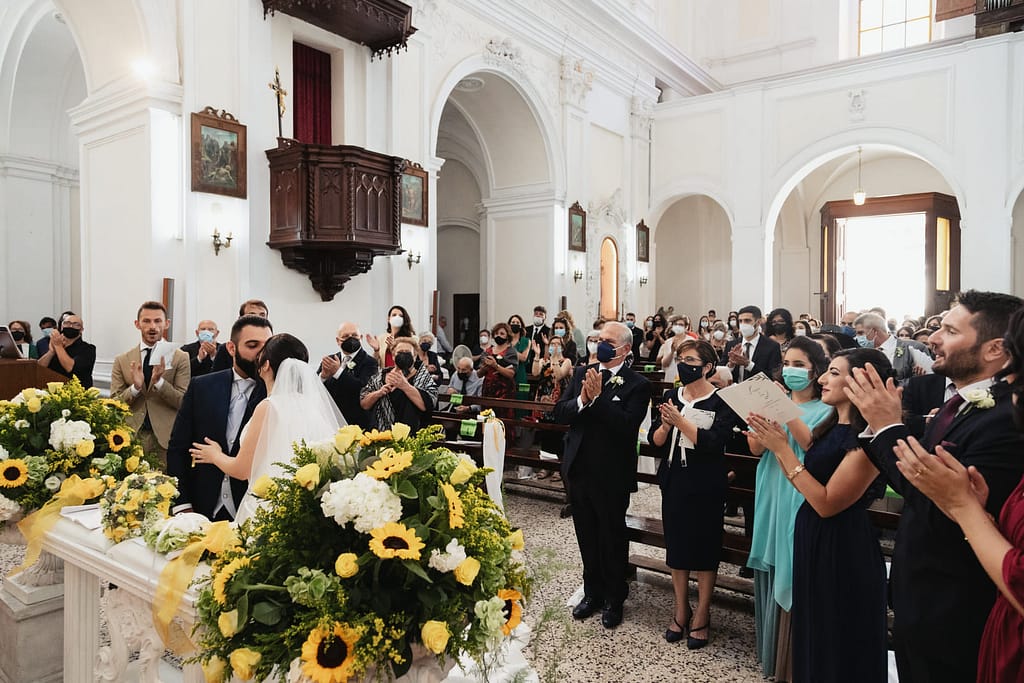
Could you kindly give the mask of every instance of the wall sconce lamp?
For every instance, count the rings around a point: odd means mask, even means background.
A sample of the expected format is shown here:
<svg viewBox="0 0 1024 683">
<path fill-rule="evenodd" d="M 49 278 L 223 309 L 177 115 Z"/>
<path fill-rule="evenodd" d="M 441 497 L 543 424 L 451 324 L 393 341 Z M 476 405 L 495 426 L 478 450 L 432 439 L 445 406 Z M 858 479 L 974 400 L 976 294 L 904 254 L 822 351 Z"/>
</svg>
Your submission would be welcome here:
<svg viewBox="0 0 1024 683">
<path fill-rule="evenodd" d="M 645 286 L 648 282 L 648 278 L 645 276 L 640 276 L 639 281 L 639 283 L 640 287 L 641 287 Z"/>
<path fill-rule="evenodd" d="M 573 274 L 573 278 L 574 282 L 577 282 L 584 278 L 584 274 L 582 270 L 574 270 Z"/>
<path fill-rule="evenodd" d="M 406 259 L 408 264 L 409 269 L 411 270 L 413 264 L 416 263 L 417 264 L 421 262 L 421 258 L 422 254 L 409 251 Z"/>
<path fill-rule="evenodd" d="M 863 189 L 861 178 L 861 147 L 858 147 L 858 173 L 857 188 L 853 195 L 853 201 L 855 205 L 860 206 L 864 204 L 866 199 L 866 193 Z"/>
<path fill-rule="evenodd" d="M 215 255 L 219 255 L 219 251 L 223 248 L 226 249 L 230 247 L 233 237 L 231 232 L 229 232 L 226 238 L 222 239 L 218 229 L 216 227 L 212 236 L 212 241 L 215 252 Z"/>
</svg>

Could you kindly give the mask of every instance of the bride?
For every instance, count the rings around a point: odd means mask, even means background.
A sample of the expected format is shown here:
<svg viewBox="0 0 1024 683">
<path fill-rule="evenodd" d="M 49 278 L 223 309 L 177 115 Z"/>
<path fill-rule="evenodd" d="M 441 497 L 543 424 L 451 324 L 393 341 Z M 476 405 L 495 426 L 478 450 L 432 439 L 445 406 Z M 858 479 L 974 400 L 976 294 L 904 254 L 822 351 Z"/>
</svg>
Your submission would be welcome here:
<svg viewBox="0 0 1024 683">
<path fill-rule="evenodd" d="M 259 501 L 252 493 L 252 484 L 262 476 L 281 477 L 287 476 L 278 463 L 292 460 L 292 443 L 304 440 L 310 443 L 331 437 L 346 422 L 315 371 L 308 363 L 308 351 L 302 342 L 291 334 L 281 333 L 269 338 L 255 361 L 259 376 L 267 386 L 267 397 L 257 405 L 242 434 L 237 457 L 226 456 L 215 441 L 206 438 L 204 443 L 193 443 L 190 453 L 195 462 L 212 464 L 231 477 L 249 481 L 249 488 L 239 506 L 235 519 L 240 524 L 254 513 Z"/>
</svg>

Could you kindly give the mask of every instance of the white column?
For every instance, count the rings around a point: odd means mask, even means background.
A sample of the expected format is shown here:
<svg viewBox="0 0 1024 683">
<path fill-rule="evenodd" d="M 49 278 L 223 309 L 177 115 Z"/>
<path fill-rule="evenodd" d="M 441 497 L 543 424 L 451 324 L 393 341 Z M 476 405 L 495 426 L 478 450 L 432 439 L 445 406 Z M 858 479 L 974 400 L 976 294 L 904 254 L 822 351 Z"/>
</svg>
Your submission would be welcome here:
<svg viewBox="0 0 1024 683">
<path fill-rule="evenodd" d="M 765 309 L 770 305 L 771 297 L 772 279 L 770 254 L 772 246 L 760 224 L 733 225 L 732 236 L 732 309 L 753 304 Z"/>
<path fill-rule="evenodd" d="M 66 563 L 64 575 L 64 629 L 65 635 L 63 649 L 65 683 L 91 683 L 94 679 L 94 668 L 96 655 L 99 645 L 99 583 L 97 577 L 84 569 L 71 563 Z"/>
</svg>

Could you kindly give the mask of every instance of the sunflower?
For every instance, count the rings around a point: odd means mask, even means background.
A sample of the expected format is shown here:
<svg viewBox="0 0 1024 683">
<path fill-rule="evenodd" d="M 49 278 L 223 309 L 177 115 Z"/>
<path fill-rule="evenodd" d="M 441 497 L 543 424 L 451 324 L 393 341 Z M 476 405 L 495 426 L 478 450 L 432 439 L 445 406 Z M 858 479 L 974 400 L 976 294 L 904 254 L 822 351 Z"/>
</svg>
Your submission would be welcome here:
<svg viewBox="0 0 1024 683">
<path fill-rule="evenodd" d="M 522 608 L 519 602 L 523 596 L 517 591 L 513 589 L 503 589 L 498 592 L 498 597 L 504 601 L 503 613 L 506 618 L 505 624 L 503 624 L 502 629 L 503 634 L 507 636 L 520 624 L 522 615 Z"/>
<path fill-rule="evenodd" d="M 389 559 L 393 558 L 419 560 L 421 551 L 425 546 L 413 530 L 400 523 L 390 522 L 381 527 L 371 530 L 371 539 L 369 543 L 370 550 L 381 559 Z"/>
<path fill-rule="evenodd" d="M 116 453 L 129 444 L 131 437 L 129 432 L 123 428 L 119 428 L 111 431 L 107 436 L 108 445 L 111 451 Z"/>
<path fill-rule="evenodd" d="M 301 657 L 303 662 L 302 669 L 304 675 L 316 683 L 342 683 L 354 676 L 355 658 L 355 647 L 360 637 L 359 631 L 336 621 L 332 628 L 314 628 L 302 646 Z"/>
<path fill-rule="evenodd" d="M 363 446 L 368 446 L 379 441 L 389 441 L 393 438 L 390 430 L 380 431 L 374 429 L 369 432 L 363 432 L 360 438 L 360 444 Z"/>
<path fill-rule="evenodd" d="M 449 518 L 449 527 L 453 529 L 464 527 L 464 512 L 462 503 L 456 491 L 452 485 L 447 483 L 441 483 L 440 486 L 448 502 Z"/>
<path fill-rule="evenodd" d="M 406 469 L 412 465 L 413 455 L 411 451 L 396 452 L 393 448 L 386 448 L 380 452 L 379 459 L 366 469 L 366 473 L 375 479 L 380 480 L 388 479 L 391 475 Z"/>
<path fill-rule="evenodd" d="M 0 487 L 9 488 L 15 488 L 25 484 L 28 479 L 28 467 L 24 461 L 20 459 L 8 459 L 0 462 Z"/>
<path fill-rule="evenodd" d="M 213 581 L 213 591 L 215 600 L 221 605 L 226 605 L 227 601 L 226 590 L 227 584 L 235 573 L 240 569 L 249 566 L 251 561 L 249 557 L 240 557 L 231 561 L 217 573 Z"/>
</svg>

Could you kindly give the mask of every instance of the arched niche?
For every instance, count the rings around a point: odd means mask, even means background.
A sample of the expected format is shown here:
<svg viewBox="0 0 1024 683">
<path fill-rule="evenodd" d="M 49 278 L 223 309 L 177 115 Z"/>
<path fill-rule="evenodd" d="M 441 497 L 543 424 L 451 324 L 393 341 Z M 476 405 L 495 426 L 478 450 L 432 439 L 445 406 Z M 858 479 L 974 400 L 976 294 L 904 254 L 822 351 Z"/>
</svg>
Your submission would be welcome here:
<svg viewBox="0 0 1024 683">
<path fill-rule="evenodd" d="M 732 306 L 732 268 L 731 239 L 732 225 L 726 212 L 718 202 L 706 195 L 697 194 L 680 198 L 665 209 L 653 229 L 652 252 L 655 266 L 653 280 L 656 306 L 674 306 L 677 313 L 684 313 L 695 319 L 706 309 L 729 310 Z"/>
<path fill-rule="evenodd" d="M 600 315 L 609 320 L 616 320 L 620 318 L 619 311 L 619 270 L 619 250 L 617 245 L 611 237 L 606 237 L 601 241 L 600 254 Z"/>
</svg>

